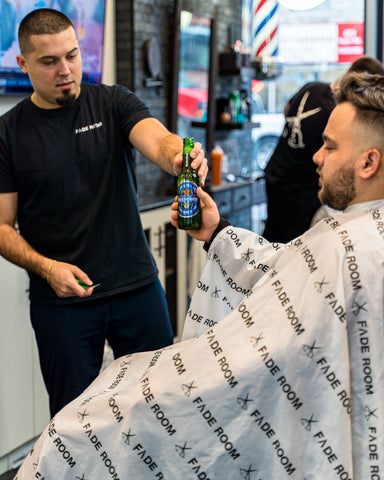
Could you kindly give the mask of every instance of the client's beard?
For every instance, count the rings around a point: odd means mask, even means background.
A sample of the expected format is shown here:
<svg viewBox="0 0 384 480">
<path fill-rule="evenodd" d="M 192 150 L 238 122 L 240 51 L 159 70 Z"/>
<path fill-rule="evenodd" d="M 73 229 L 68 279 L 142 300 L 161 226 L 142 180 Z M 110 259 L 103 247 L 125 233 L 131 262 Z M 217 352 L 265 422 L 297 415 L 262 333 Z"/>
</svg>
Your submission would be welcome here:
<svg viewBox="0 0 384 480">
<path fill-rule="evenodd" d="M 76 100 L 76 96 L 75 94 L 71 94 L 69 89 L 63 91 L 63 95 L 60 97 L 56 98 L 56 103 L 62 107 L 68 107 L 72 106 L 75 102 Z"/>
<path fill-rule="evenodd" d="M 338 210 L 345 210 L 356 196 L 356 188 L 353 167 L 347 164 L 340 167 L 338 171 L 334 173 L 332 180 L 327 182 L 323 180 L 323 185 L 318 194 L 320 200 L 322 204 Z"/>
</svg>

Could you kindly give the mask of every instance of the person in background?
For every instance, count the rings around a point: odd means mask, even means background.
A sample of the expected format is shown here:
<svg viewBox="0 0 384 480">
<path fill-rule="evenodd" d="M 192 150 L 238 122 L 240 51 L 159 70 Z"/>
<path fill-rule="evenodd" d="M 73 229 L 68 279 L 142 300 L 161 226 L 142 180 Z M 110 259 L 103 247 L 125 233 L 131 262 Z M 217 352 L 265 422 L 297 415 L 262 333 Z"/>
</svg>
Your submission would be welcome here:
<svg viewBox="0 0 384 480">
<path fill-rule="evenodd" d="M 34 92 L 0 118 L 0 253 L 4 258 L 28 271 L 30 282 L 30 315 L 37 342 L 43 378 L 49 394 L 50 410 L 52 416 L 85 389 L 98 374 L 102 363 L 106 338 L 116 357 L 138 351 L 161 348 L 174 342 L 165 295 L 158 278 L 158 272 L 141 225 L 136 193 L 136 180 L 134 170 L 134 148 L 169 174 L 176 175 L 181 171 L 182 139 L 168 131 L 133 93 L 123 86 L 81 84 L 82 70 L 81 54 L 73 24 L 62 12 L 43 8 L 31 12 L 21 22 L 19 30 L 20 55 L 16 57 L 20 69 L 29 75 Z M 207 161 L 199 143 L 195 143 L 192 155 L 203 184 L 207 173 Z"/>
<path fill-rule="evenodd" d="M 286 243 L 301 234 L 309 228 L 316 212 L 318 218 L 328 213 L 323 208 L 318 212 L 321 205 L 317 195 L 318 187 L 318 178 L 312 157 L 322 144 L 322 134 L 329 116 L 335 105 L 331 84 L 320 82 L 310 82 L 303 86 L 287 103 L 284 110 L 285 118 L 285 125 L 276 147 L 265 169 L 267 201 L 267 218 L 263 235 L 268 241 Z M 384 66 L 380 61 L 365 54 L 350 65 L 348 72 L 364 72 L 384 75 Z"/>
</svg>

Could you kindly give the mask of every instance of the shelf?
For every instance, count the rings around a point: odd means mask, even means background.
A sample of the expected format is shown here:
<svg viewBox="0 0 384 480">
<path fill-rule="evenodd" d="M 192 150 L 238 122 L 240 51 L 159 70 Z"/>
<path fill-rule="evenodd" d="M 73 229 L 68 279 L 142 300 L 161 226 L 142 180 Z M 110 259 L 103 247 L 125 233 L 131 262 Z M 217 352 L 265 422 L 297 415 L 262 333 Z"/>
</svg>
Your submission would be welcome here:
<svg viewBox="0 0 384 480">
<path fill-rule="evenodd" d="M 219 55 L 219 75 L 237 75 L 247 77 L 253 77 L 259 80 L 271 80 L 280 76 L 284 65 L 281 58 L 273 56 L 262 56 L 252 59 L 250 55 L 237 52 L 224 52 Z"/>
<path fill-rule="evenodd" d="M 237 123 L 231 122 L 226 124 L 222 123 L 216 124 L 215 127 L 216 130 L 247 130 L 255 128 L 260 128 L 261 125 L 260 122 L 251 122 Z M 208 127 L 206 122 L 202 122 L 192 121 L 191 124 L 192 127 L 200 128 L 204 128 Z"/>
<path fill-rule="evenodd" d="M 221 130 L 226 130 L 239 129 L 248 130 L 254 128 L 260 128 L 261 125 L 260 122 L 251 122 L 237 123 L 229 122 L 231 123 L 223 124 L 225 123 L 220 123 L 216 125 L 216 129 Z"/>
<path fill-rule="evenodd" d="M 247 69 L 250 70 L 251 64 L 251 58 L 249 54 L 244 54 L 237 52 L 224 52 L 219 54 L 219 75 L 239 75 Z"/>
</svg>

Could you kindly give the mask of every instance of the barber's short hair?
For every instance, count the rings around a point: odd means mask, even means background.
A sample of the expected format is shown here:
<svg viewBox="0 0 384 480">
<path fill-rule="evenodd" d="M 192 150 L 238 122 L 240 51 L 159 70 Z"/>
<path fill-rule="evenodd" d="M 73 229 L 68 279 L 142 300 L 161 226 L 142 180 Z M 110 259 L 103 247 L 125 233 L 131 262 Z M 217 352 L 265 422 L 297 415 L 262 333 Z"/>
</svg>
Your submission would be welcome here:
<svg viewBox="0 0 384 480">
<path fill-rule="evenodd" d="M 31 12 L 24 17 L 20 24 L 18 32 L 18 36 L 20 51 L 23 56 L 33 51 L 33 46 L 30 40 L 31 35 L 55 34 L 59 33 L 71 27 L 75 29 L 71 21 L 66 15 L 59 11 L 53 9 L 41 8 Z"/>
</svg>

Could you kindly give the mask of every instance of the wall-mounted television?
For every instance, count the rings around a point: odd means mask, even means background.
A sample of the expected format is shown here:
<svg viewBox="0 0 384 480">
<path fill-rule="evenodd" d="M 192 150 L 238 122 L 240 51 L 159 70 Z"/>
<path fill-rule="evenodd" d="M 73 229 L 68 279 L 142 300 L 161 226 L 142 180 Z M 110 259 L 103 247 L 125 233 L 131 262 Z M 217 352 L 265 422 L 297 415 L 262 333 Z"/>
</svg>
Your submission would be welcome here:
<svg viewBox="0 0 384 480">
<path fill-rule="evenodd" d="M 0 0 L 0 94 L 18 94 L 32 92 L 32 87 L 27 75 L 22 73 L 17 64 L 16 57 L 19 52 L 17 34 L 20 21 L 31 11 L 40 8 L 52 8 L 61 11 L 70 18 L 76 29 L 82 54 L 83 74 L 83 81 L 91 83 L 101 83 L 102 69 L 104 34 L 105 8 L 106 0 Z"/>
</svg>

